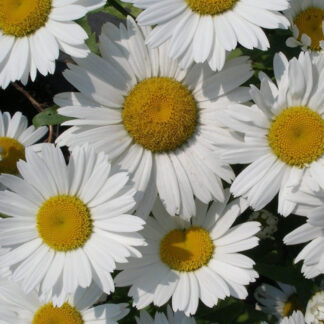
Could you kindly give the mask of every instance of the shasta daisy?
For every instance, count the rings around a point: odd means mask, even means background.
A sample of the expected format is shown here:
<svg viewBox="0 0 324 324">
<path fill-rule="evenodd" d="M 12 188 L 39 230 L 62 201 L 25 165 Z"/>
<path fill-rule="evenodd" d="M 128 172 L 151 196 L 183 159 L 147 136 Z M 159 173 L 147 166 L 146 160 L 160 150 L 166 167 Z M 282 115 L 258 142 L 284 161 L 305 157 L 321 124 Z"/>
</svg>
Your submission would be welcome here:
<svg viewBox="0 0 324 324">
<path fill-rule="evenodd" d="M 301 311 L 295 311 L 290 317 L 286 317 L 282 319 L 279 323 L 280 324 L 306 324 L 305 319 Z"/>
<path fill-rule="evenodd" d="M 136 232 L 143 228 L 143 219 L 126 214 L 134 209 L 135 202 L 133 197 L 135 192 L 132 186 L 128 185 L 128 174 L 124 172 L 112 174 L 109 161 L 105 153 L 95 154 L 93 149 L 86 146 L 75 148 L 72 152 L 67 166 L 62 152 L 51 144 L 44 144 L 40 155 L 26 148 L 26 162 L 21 160 L 17 164 L 21 177 L 5 174 L 0 176 L 0 181 L 10 190 L 0 191 L 0 212 L 11 217 L 0 220 L 0 245 L 10 250 L 0 256 L 0 268 L 8 267 L 12 272 L 12 279 L 20 283 L 24 292 L 29 293 L 40 284 L 40 293 L 49 295 L 55 305 L 62 305 L 67 294 L 75 292 L 79 286 L 85 288 L 94 283 L 107 294 L 115 290 L 111 274 L 117 263 L 127 262 L 127 257 L 138 257 L 142 255 L 135 247 L 144 244 L 142 237 Z"/>
<path fill-rule="evenodd" d="M 274 59 L 274 68 L 276 84 L 264 73 L 260 73 L 261 86 L 260 90 L 252 85 L 250 91 L 255 104 L 251 107 L 243 105 L 233 105 L 218 112 L 218 120 L 235 133 L 230 141 L 223 139 L 217 145 L 223 149 L 222 159 L 230 163 L 250 164 L 236 178 L 231 187 L 231 192 L 236 196 L 246 197 L 252 207 L 257 210 L 261 209 L 279 193 L 278 212 L 285 216 L 289 215 L 296 208 L 296 204 L 288 199 L 289 193 L 301 190 L 301 181 L 306 175 L 311 175 L 315 184 L 324 186 L 323 178 L 324 146 L 323 74 L 324 65 L 321 60 L 312 61 L 309 53 L 302 52 L 299 57 L 288 61 L 283 54 L 277 54 Z"/>
<path fill-rule="evenodd" d="M 289 196 L 290 200 L 297 204 L 294 214 L 307 217 L 305 219 L 306 223 L 297 228 L 284 237 L 284 243 L 288 245 L 294 245 L 308 242 L 297 256 L 294 263 L 304 260 L 302 271 L 306 278 L 313 278 L 324 273 L 324 255 L 323 251 L 324 245 L 324 224 L 323 220 L 324 206 L 324 190 L 318 186 L 312 177 L 308 176 L 302 180 L 302 190 Z M 323 176 L 317 179 L 323 182 Z"/>
<path fill-rule="evenodd" d="M 323 323 L 324 317 L 324 308 L 323 310 L 324 304 L 324 291 L 322 290 L 314 294 L 308 302 L 305 314 L 305 320 L 307 324 L 319 324 Z"/>
<path fill-rule="evenodd" d="M 272 315 L 279 319 L 290 316 L 294 311 L 301 310 L 302 306 L 300 301 L 296 293 L 296 289 L 293 286 L 279 282 L 277 282 L 278 287 L 273 286 L 269 284 L 263 284 L 256 289 L 254 293 L 254 297 L 258 303 L 256 307 L 264 312 Z"/>
<path fill-rule="evenodd" d="M 50 73 L 54 73 L 55 67 L 55 61 L 58 57 L 60 50 L 74 57 L 85 57 L 90 52 L 85 43 L 87 36 L 86 32 L 74 21 L 86 15 L 89 11 L 100 7 L 105 4 L 106 0 L 0 0 L 0 7 L 0 87 L 6 88 L 11 81 L 20 80 L 25 84 L 29 77 L 34 82 L 38 70 L 43 75 Z"/>
<path fill-rule="evenodd" d="M 255 48 L 267 50 L 270 46 L 262 27 L 271 29 L 280 28 L 288 28 L 289 22 L 279 11 L 287 9 L 290 1 L 284 0 L 271 1 L 267 0 L 163 0 L 159 1 L 151 0 L 125 0 L 131 2 L 136 6 L 145 10 L 137 18 L 140 25 L 157 25 L 146 38 L 147 44 L 154 48 L 170 40 L 168 50 L 168 56 L 174 59 L 178 59 L 182 67 L 188 67 L 192 62 L 201 63 L 207 61 L 213 70 L 221 70 L 224 65 L 226 53 L 236 48 L 238 44 L 250 49 Z"/>
<path fill-rule="evenodd" d="M 310 0 L 306 1 L 302 0 L 295 0 L 290 3 L 291 5 L 289 9 L 284 12 L 291 24 L 292 36 L 288 38 L 286 42 L 287 46 L 292 47 L 300 46 L 305 50 L 310 50 L 314 53 L 319 52 L 324 48 L 324 3 L 320 0 Z"/>
<path fill-rule="evenodd" d="M 115 277 L 116 286 L 131 286 L 128 294 L 133 298 L 133 305 L 140 309 L 144 308 L 152 303 L 157 306 L 162 306 L 172 297 L 172 311 L 182 311 L 188 316 L 196 313 L 200 299 L 207 307 L 212 307 L 217 304 L 219 300 L 231 296 L 244 300 L 248 294 L 245 286 L 254 281 L 259 276 L 253 269 L 254 261 L 238 252 L 250 249 L 256 246 L 259 240 L 255 235 L 260 230 L 260 224 L 256 222 L 247 222 L 231 227 L 236 219 L 246 208 L 248 203 L 243 199 L 237 199 L 227 204 L 230 195 L 227 190 L 225 203 L 213 202 L 210 207 L 197 200 L 197 212 L 190 222 L 167 214 L 160 201 L 157 200 L 152 212 L 155 217 L 148 217 L 146 225 L 141 233 L 147 241 L 147 246 L 139 249 L 144 256 L 140 259 L 131 259 L 129 263 L 120 266 L 124 270 Z"/>
<path fill-rule="evenodd" d="M 216 111 L 232 102 L 245 102 L 250 98 L 246 88 L 240 87 L 253 73 L 247 58 L 241 57 L 230 61 L 221 72 L 215 73 L 205 65 L 197 65 L 187 70 L 180 69 L 176 62 L 166 56 L 166 44 L 153 51 L 145 45 L 144 38 L 149 32 L 151 28 L 141 28 L 129 17 L 126 28 L 123 24 L 118 28 L 110 24 L 106 24 L 100 37 L 100 47 L 102 58 L 91 53 L 86 59 L 76 59 L 77 65 L 69 65 L 69 70 L 64 73 L 67 79 L 81 93 L 64 93 L 56 96 L 54 100 L 59 105 L 63 107 L 58 110 L 59 114 L 75 118 L 63 124 L 74 126 L 62 134 L 57 140 L 57 145 L 73 147 L 88 142 L 98 151 L 105 151 L 112 160 L 114 169 L 126 170 L 132 174 L 132 178 L 138 191 L 136 198 L 138 205 L 137 214 L 146 218 L 152 207 L 158 193 L 170 215 L 178 214 L 187 219 L 195 214 L 194 196 L 206 203 L 214 199 L 224 201 L 224 193 L 221 179 L 230 182 L 233 178 L 234 174 L 230 167 L 219 158 L 219 154 L 214 145 L 219 136 L 227 136 L 227 132 L 217 122 L 214 117 Z"/>
<path fill-rule="evenodd" d="M 16 165 L 19 159 L 25 159 L 25 149 L 28 147 L 32 147 L 36 150 L 36 144 L 47 132 L 47 127 L 43 126 L 36 129 L 33 125 L 28 127 L 28 119 L 20 112 L 16 112 L 12 117 L 9 112 L 0 112 L 0 146 L 2 150 L 0 154 L 1 155 L 0 168 L 0 173 L 18 174 L 18 170 Z M 4 187 L 0 185 L 0 189 Z"/>
<path fill-rule="evenodd" d="M 3 324 L 25 324 L 29 323 L 34 324 L 49 324 L 53 323 L 70 324 L 93 324 L 97 323 L 108 324 L 117 324 L 117 321 L 124 317 L 128 314 L 127 304 L 104 304 L 92 307 L 92 305 L 97 302 L 103 291 L 95 285 L 86 288 L 78 288 L 75 294 L 68 296 L 63 305 L 56 308 L 50 300 L 45 301 L 40 298 L 36 289 L 26 295 L 18 284 L 9 280 L 0 279 L 0 322 Z"/>
</svg>

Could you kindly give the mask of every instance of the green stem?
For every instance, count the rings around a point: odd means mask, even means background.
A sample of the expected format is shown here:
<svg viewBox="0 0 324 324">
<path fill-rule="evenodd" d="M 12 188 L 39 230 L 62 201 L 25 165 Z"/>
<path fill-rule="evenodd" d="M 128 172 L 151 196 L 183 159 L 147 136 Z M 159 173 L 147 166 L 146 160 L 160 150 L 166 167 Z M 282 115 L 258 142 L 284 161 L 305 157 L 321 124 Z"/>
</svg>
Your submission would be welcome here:
<svg viewBox="0 0 324 324">
<path fill-rule="evenodd" d="M 130 16 L 134 19 L 137 17 L 134 16 L 123 7 L 115 0 L 109 0 L 108 2 L 108 6 L 109 5 L 113 7 L 126 17 L 129 15 Z"/>
</svg>

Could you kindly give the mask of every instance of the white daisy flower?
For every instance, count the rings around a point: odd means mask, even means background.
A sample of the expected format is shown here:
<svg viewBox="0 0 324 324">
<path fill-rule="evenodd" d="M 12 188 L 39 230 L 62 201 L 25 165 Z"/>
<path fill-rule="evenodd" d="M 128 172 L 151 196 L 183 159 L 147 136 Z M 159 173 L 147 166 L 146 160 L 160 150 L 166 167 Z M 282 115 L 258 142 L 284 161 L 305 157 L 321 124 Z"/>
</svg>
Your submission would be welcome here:
<svg viewBox="0 0 324 324">
<path fill-rule="evenodd" d="M 302 271 L 306 278 L 313 278 L 324 273 L 324 254 L 323 250 L 324 246 L 324 224 L 323 220 L 324 208 L 324 190 L 317 186 L 313 178 L 309 177 L 305 177 L 302 182 L 303 191 L 292 194 L 289 198 L 295 202 L 297 206 L 294 212 L 298 215 L 307 216 L 307 222 L 296 229 L 284 237 L 284 243 L 288 245 L 294 245 L 309 242 L 296 257 L 295 262 L 296 263 L 302 260 L 304 261 L 302 268 Z"/>
<path fill-rule="evenodd" d="M 259 211 L 255 211 L 249 216 L 249 220 L 259 221 L 261 224 L 261 229 L 259 233 L 257 233 L 257 236 L 261 239 L 275 239 L 273 235 L 277 231 L 278 227 L 278 217 L 268 211 L 264 209 L 263 209 Z"/>
<path fill-rule="evenodd" d="M 286 42 L 287 46 L 292 47 L 301 46 L 303 50 L 310 50 L 315 53 L 324 49 L 324 2 L 321 0 L 292 0 L 290 8 L 284 12 L 291 24 L 291 28 L 293 36 L 288 38 Z"/>
<path fill-rule="evenodd" d="M 85 39 L 87 39 L 87 34 L 78 24 L 73 21 L 86 15 L 88 11 L 101 7 L 107 2 L 103 0 L 21 0 L 17 1 L 9 0 L 2 0 L 0 3 L 0 45 L 1 49 L 0 58 L 0 87 L 6 88 L 11 81 L 20 80 L 25 84 L 30 76 L 31 80 L 34 81 L 38 70 L 43 75 L 50 73 L 54 73 L 55 67 L 55 61 L 58 57 L 60 50 L 74 57 L 84 57 L 89 54 L 89 50 L 85 44 Z"/>
<path fill-rule="evenodd" d="M 65 107 L 58 110 L 59 114 L 76 118 L 62 124 L 74 126 L 61 135 L 57 140 L 58 145 L 74 147 L 88 141 L 97 151 L 105 151 L 113 160 L 115 168 L 124 169 L 132 174 L 132 178 L 138 191 L 136 198 L 139 204 L 137 214 L 147 218 L 158 193 L 170 215 L 180 214 L 187 219 L 195 214 L 194 195 L 206 204 L 213 199 L 224 201 L 224 193 L 221 179 L 230 182 L 234 176 L 232 169 L 220 159 L 214 143 L 221 136 L 228 136 L 226 131 L 215 121 L 214 114 L 219 108 L 225 107 L 231 102 L 245 102 L 250 99 L 246 88 L 240 87 L 253 73 L 246 57 L 231 60 L 220 73 L 212 72 L 207 65 L 198 65 L 186 70 L 181 70 L 176 63 L 166 56 L 166 45 L 154 50 L 145 47 L 144 38 L 151 28 L 139 28 L 132 19 L 127 18 L 127 30 L 123 24 L 118 28 L 109 23 L 105 25 L 100 40 L 100 46 L 103 59 L 91 53 L 86 59 L 77 59 L 78 66 L 70 65 L 70 69 L 64 73 L 67 80 L 82 93 L 64 93 L 55 97 L 55 103 Z"/>
<path fill-rule="evenodd" d="M 308 302 L 305 315 L 305 319 L 307 324 L 322 324 L 324 320 L 324 291 L 319 291 L 313 296 L 312 297 Z"/>
<path fill-rule="evenodd" d="M 129 178 L 127 172 L 111 175 L 108 159 L 104 153 L 95 154 L 92 148 L 86 146 L 74 149 L 67 166 L 61 151 L 53 145 L 44 144 L 40 155 L 26 148 L 26 162 L 20 160 L 17 165 L 22 178 L 11 175 L 0 175 L 0 181 L 12 191 L 0 191 L 0 212 L 12 217 L 0 220 L 0 245 L 11 250 L 0 257 L 0 267 L 11 267 L 13 281 L 20 282 L 25 293 L 31 292 L 37 285 L 41 284 L 40 293 L 53 296 L 53 303 L 61 306 L 67 293 L 75 293 L 78 286 L 85 288 L 94 283 L 107 293 L 115 291 L 111 273 L 116 267 L 116 262 L 127 262 L 127 256 L 140 257 L 141 253 L 133 246 L 144 245 L 142 237 L 136 232 L 143 228 L 144 221 L 136 216 L 127 215 L 133 208 L 135 204 L 133 197 L 135 192 L 131 186 L 125 186 Z"/>
<path fill-rule="evenodd" d="M 301 309 L 301 303 L 298 298 L 295 287 L 283 283 L 277 282 L 278 287 L 273 286 L 268 284 L 263 284 L 255 289 L 254 296 L 258 303 L 257 308 L 268 314 L 272 315 L 278 318 L 278 319 L 289 316 L 295 311 Z"/>
<path fill-rule="evenodd" d="M 28 120 L 21 112 L 17 112 L 11 117 L 9 112 L 0 112 L 0 147 L 2 148 L 0 166 L 0 173 L 18 174 L 18 170 L 16 165 L 19 159 L 25 159 L 25 149 L 38 142 L 47 132 L 47 127 L 45 126 L 35 129 L 34 125 L 28 127 Z M 36 148 L 35 144 L 32 148 Z M 0 184 L 0 188 L 4 188 Z"/>
<path fill-rule="evenodd" d="M 290 317 L 286 317 L 282 319 L 279 323 L 280 324 L 306 324 L 304 316 L 301 311 L 296 311 L 298 312 L 294 312 Z"/>
<path fill-rule="evenodd" d="M 178 311 L 174 313 L 169 305 L 167 307 L 167 316 L 163 313 L 156 312 L 154 320 L 146 311 L 141 311 L 140 314 L 140 318 L 136 317 L 136 323 L 139 324 L 196 324 L 196 323 L 195 319 L 191 317 L 187 317 L 183 312 Z"/>
<path fill-rule="evenodd" d="M 252 207 L 257 210 L 261 209 L 267 204 L 279 193 L 278 212 L 287 217 L 294 209 L 296 204 L 288 200 L 287 195 L 292 191 L 302 190 L 300 184 L 303 177 L 309 174 L 313 176 L 315 182 L 324 187 L 323 175 L 324 151 L 324 123 L 323 96 L 324 66 L 321 60 L 312 63 L 309 53 L 302 52 L 298 58 L 293 58 L 289 63 L 283 54 L 276 54 L 274 61 L 274 71 L 277 84 L 273 83 L 265 74 L 260 73 L 261 85 L 260 91 L 252 84 L 250 93 L 255 103 L 252 107 L 241 105 L 234 105 L 225 110 L 219 111 L 218 118 L 223 124 L 236 132 L 230 141 L 223 140 L 217 145 L 223 148 L 222 158 L 229 163 L 252 163 L 237 176 L 231 187 L 231 192 L 236 196 L 245 196 Z"/>
<path fill-rule="evenodd" d="M 222 70 L 226 57 L 226 53 L 236 48 L 238 43 L 249 49 L 256 48 L 266 51 L 270 46 L 262 27 L 270 29 L 281 28 L 288 29 L 289 21 L 278 11 L 287 9 L 289 5 L 289 0 L 278 0 L 274 1 L 262 0 L 173 0 L 156 1 L 152 0 L 125 0 L 131 2 L 136 6 L 145 10 L 136 18 L 140 25 L 157 25 L 147 37 L 145 42 L 153 48 L 157 47 L 169 40 L 168 56 L 174 59 L 178 59 L 181 66 L 187 68 L 192 62 L 201 63 L 207 61 L 213 70 Z"/>
<path fill-rule="evenodd" d="M 177 217 L 173 217 L 167 214 L 160 201 L 156 201 L 152 212 L 155 218 L 149 217 L 142 233 L 148 244 L 145 248 L 139 248 L 143 255 L 142 259 L 133 259 L 127 264 L 120 265 L 124 270 L 115 277 L 116 286 L 132 286 L 127 294 L 133 298 L 133 305 L 141 309 L 152 303 L 157 306 L 163 305 L 172 297 L 172 311 L 182 311 L 188 316 L 195 313 L 200 299 L 206 306 L 211 307 L 217 304 L 219 299 L 231 296 L 244 300 L 248 294 L 245 286 L 254 281 L 259 276 L 253 269 L 254 261 L 238 252 L 250 249 L 258 245 L 259 240 L 255 235 L 259 230 L 260 224 L 256 222 L 249 222 L 231 227 L 237 218 L 247 207 L 246 200 L 238 199 L 226 205 L 230 195 L 227 191 L 225 203 L 213 202 L 210 208 L 197 200 L 197 214 L 189 222 Z"/>
<path fill-rule="evenodd" d="M 86 289 L 79 287 L 74 295 L 69 295 L 62 306 L 56 308 L 50 300 L 45 302 L 39 298 L 37 291 L 33 291 L 26 295 L 17 283 L 7 280 L 0 280 L 0 323 L 7 324 L 24 324 L 28 323 L 37 324 L 61 323 L 86 324 L 117 324 L 117 321 L 128 314 L 127 304 L 105 304 L 92 307 L 103 292 L 97 286 L 93 285 Z"/>
</svg>

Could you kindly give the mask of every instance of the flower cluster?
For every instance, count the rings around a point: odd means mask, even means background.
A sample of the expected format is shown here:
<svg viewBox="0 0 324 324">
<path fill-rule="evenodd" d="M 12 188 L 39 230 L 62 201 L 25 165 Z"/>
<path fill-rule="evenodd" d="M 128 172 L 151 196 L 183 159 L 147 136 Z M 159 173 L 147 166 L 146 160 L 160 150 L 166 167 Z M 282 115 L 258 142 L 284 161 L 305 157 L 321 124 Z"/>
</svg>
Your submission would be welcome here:
<svg viewBox="0 0 324 324">
<path fill-rule="evenodd" d="M 61 324 L 110 323 L 124 322 L 178 324 L 201 323 L 197 315 L 208 308 L 216 309 L 222 304 L 231 309 L 236 300 L 248 300 L 260 323 L 303 324 L 319 324 L 324 322 L 324 292 L 316 282 L 324 270 L 324 3 L 320 0 L 132 0 L 130 6 L 142 9 L 135 19 L 130 14 L 117 26 L 111 23 L 104 24 L 97 44 L 99 55 L 90 50 L 87 31 L 79 25 L 89 11 L 100 9 L 105 12 L 112 5 L 124 12 L 124 3 L 101 0 L 0 0 L 0 87 L 4 89 L 12 82 L 34 80 L 38 74 L 55 73 L 55 63 L 61 51 L 71 56 L 63 75 L 76 91 L 56 94 L 53 99 L 59 121 L 28 127 L 28 119 L 20 112 L 0 112 L 0 323 Z M 265 30 L 286 29 L 286 45 L 294 49 L 294 55 L 285 55 L 285 45 L 273 55 L 273 65 L 255 75 L 256 64 L 248 57 L 252 52 L 269 50 L 272 38 L 279 37 L 274 30 L 265 34 Z M 301 271 L 291 263 L 291 245 L 307 243 L 293 261 L 303 261 Z M 236 323 L 238 317 L 222 319 L 220 313 L 213 320 L 220 323 Z M 287 273 L 279 268 L 278 260 L 286 258 Z M 121 287 L 128 287 L 128 297 L 118 298 Z M 309 291 L 305 295 L 297 278 L 299 274 Z M 52 133 L 55 123 L 63 126 Z M 257 289 L 248 286 L 258 280 Z"/>
</svg>

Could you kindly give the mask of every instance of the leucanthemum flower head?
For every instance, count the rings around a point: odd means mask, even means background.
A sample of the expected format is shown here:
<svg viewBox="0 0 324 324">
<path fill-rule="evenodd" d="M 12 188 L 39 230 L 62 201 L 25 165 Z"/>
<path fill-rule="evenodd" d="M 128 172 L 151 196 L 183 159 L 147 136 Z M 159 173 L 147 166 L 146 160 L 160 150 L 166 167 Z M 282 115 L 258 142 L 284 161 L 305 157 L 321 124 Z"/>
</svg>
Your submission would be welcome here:
<svg viewBox="0 0 324 324">
<path fill-rule="evenodd" d="M 86 15 L 88 11 L 98 8 L 104 5 L 106 1 L 102 0 L 71 0 L 67 1 L 61 0 L 0 0 L 0 45 L 1 49 L 0 58 L 0 87 L 6 88 L 11 81 L 20 80 L 24 83 L 27 83 L 29 76 L 34 82 L 38 70 L 43 75 L 50 73 L 54 73 L 55 67 L 55 61 L 58 57 L 60 50 L 74 57 L 84 57 L 90 52 L 84 42 L 87 37 L 86 33 L 74 20 L 78 19 Z"/>
<path fill-rule="evenodd" d="M 22 323 L 41 324 L 57 323 L 72 324 L 80 324 L 101 323 L 118 324 L 116 322 L 128 314 L 127 304 L 104 304 L 92 307 L 96 303 L 102 292 L 95 284 L 87 288 L 78 288 L 75 294 L 67 296 L 62 306 L 58 307 L 54 306 L 51 300 L 46 300 L 40 299 L 36 290 L 34 290 L 26 295 L 18 284 L 12 281 L 2 279 L 0 282 L 0 322 L 4 324 Z"/>
<path fill-rule="evenodd" d="M 164 0 L 157 2 L 153 0 L 144 1 L 138 0 L 125 0 L 131 2 L 136 6 L 145 10 L 136 18 L 141 26 L 158 25 L 147 35 L 146 42 L 153 48 L 157 47 L 169 40 L 168 56 L 174 59 L 178 59 L 181 66 L 187 68 L 192 62 L 201 63 L 207 61 L 213 70 L 222 70 L 226 57 L 226 52 L 235 49 L 238 43 L 249 49 L 256 48 L 266 50 L 269 46 L 269 42 L 261 27 L 272 29 L 277 28 L 288 28 L 290 22 L 278 11 L 287 9 L 289 5 L 288 0 L 279 0 L 275 1 L 261 0 L 179 0 L 172 1 Z"/>
<path fill-rule="evenodd" d="M 194 196 L 206 203 L 214 199 L 221 201 L 225 199 L 221 179 L 230 182 L 233 178 L 234 174 L 230 167 L 220 159 L 214 144 L 219 137 L 226 137 L 227 133 L 215 120 L 214 115 L 216 111 L 232 102 L 245 102 L 250 98 L 246 88 L 240 86 L 253 74 L 247 58 L 243 57 L 231 60 L 219 74 L 211 71 L 207 65 L 197 65 L 187 70 L 181 70 L 176 62 L 167 57 L 165 45 L 153 50 L 145 45 L 144 38 L 149 32 L 151 28 L 141 28 L 129 17 L 126 28 L 123 24 L 118 28 L 110 24 L 106 24 L 100 37 L 100 48 L 103 59 L 91 53 L 86 59 L 76 59 L 77 65 L 69 65 L 70 70 L 63 73 L 68 81 L 80 91 L 80 93 L 64 93 L 56 96 L 54 100 L 59 105 L 64 107 L 58 110 L 60 114 L 75 118 L 63 124 L 72 126 L 57 139 L 57 145 L 74 147 L 88 141 L 97 151 L 104 151 L 112 158 L 114 168 L 130 171 L 138 193 L 136 197 L 138 204 L 137 214 L 146 218 L 158 194 L 170 215 L 178 214 L 187 219 L 195 214 Z"/>
<path fill-rule="evenodd" d="M 136 317 L 136 323 L 139 324 L 196 324 L 196 320 L 192 317 L 188 317 L 182 312 L 178 311 L 174 313 L 169 305 L 167 307 L 167 316 L 166 314 L 157 312 L 155 315 L 154 319 L 145 311 L 144 310 L 140 312 L 140 318 Z"/>
<path fill-rule="evenodd" d="M 296 293 L 296 290 L 293 286 L 278 282 L 277 281 L 278 287 L 273 286 L 268 284 L 263 284 L 255 289 L 254 296 L 258 303 L 257 308 L 262 310 L 264 312 L 274 316 L 279 319 L 285 317 L 289 316 L 295 311 L 303 309 Z"/>
<path fill-rule="evenodd" d="M 154 205 L 153 212 L 154 217 L 148 217 L 146 225 L 141 233 L 147 241 L 148 245 L 140 250 L 143 256 L 140 260 L 133 259 L 127 264 L 120 265 L 124 270 L 115 277 L 116 286 L 131 286 L 128 294 L 133 298 L 133 305 L 141 309 L 152 303 L 157 306 L 163 305 L 172 297 L 172 311 L 183 311 L 186 315 L 195 314 L 200 300 L 209 307 L 216 305 L 218 300 L 231 296 L 241 299 L 247 298 L 247 291 L 245 286 L 254 281 L 259 276 L 253 269 L 254 261 L 238 252 L 254 248 L 258 243 L 259 239 L 254 236 L 259 230 L 260 224 L 256 222 L 249 222 L 231 227 L 238 216 L 248 207 L 245 200 L 239 199 L 227 204 L 230 195 L 227 190 L 225 203 L 213 202 L 211 206 L 202 203 L 197 200 L 197 212 L 190 222 L 168 215 L 158 199 Z"/>
<path fill-rule="evenodd" d="M 218 112 L 218 120 L 236 133 L 231 140 L 221 140 L 217 145 L 223 149 L 222 159 L 230 163 L 249 163 L 250 165 L 239 174 L 231 186 L 231 192 L 236 196 L 245 196 L 252 207 L 257 210 L 261 209 L 279 193 L 278 212 L 285 216 L 289 215 L 297 205 L 287 199 L 288 194 L 302 189 L 301 182 L 304 176 L 312 175 L 314 183 L 324 187 L 324 182 L 319 174 L 323 174 L 324 150 L 324 132 L 323 85 L 324 78 L 322 60 L 312 61 L 309 54 L 302 52 L 299 57 L 288 61 L 283 54 L 277 54 L 274 59 L 274 68 L 276 84 L 263 73 L 260 74 L 261 84 L 260 90 L 252 85 L 250 92 L 255 104 L 251 107 L 242 105 L 235 105 Z"/>
<path fill-rule="evenodd" d="M 25 160 L 25 149 L 38 142 L 47 132 L 47 127 L 43 126 L 36 129 L 33 125 L 28 127 L 28 119 L 20 112 L 16 112 L 12 117 L 9 112 L 0 112 L 0 145 L 1 149 L 0 173 L 18 174 L 18 170 L 16 164 L 21 159 Z M 36 149 L 36 145 L 32 147 Z M 4 187 L 0 185 L 0 189 Z"/>
<path fill-rule="evenodd" d="M 324 320 L 324 291 L 319 291 L 313 296 L 311 298 L 308 302 L 305 315 L 305 320 L 307 324 L 322 324 Z"/>
<path fill-rule="evenodd" d="M 0 245 L 10 250 L 0 256 L 0 268 L 9 267 L 12 272 L 12 279 L 20 283 L 27 294 L 40 284 L 40 293 L 51 296 L 53 303 L 61 306 L 68 293 L 74 293 L 79 286 L 85 288 L 94 283 L 106 293 L 114 292 L 114 284 L 110 273 L 116 268 L 116 262 L 123 263 L 130 256 L 137 257 L 142 256 L 135 247 L 144 244 L 142 237 L 135 232 L 143 228 L 143 219 L 126 214 L 134 209 L 135 202 L 133 198 L 135 192 L 132 186 L 128 185 L 128 174 L 124 172 L 112 174 L 108 157 L 103 153 L 95 154 L 94 150 L 86 146 L 74 149 L 67 166 L 61 150 L 49 144 L 44 144 L 40 155 L 26 148 L 26 161 L 19 161 L 17 166 L 22 178 L 11 175 L 0 175 L 0 180 L 9 190 L 0 192 L 0 212 L 11 217 L 0 220 Z"/>
<path fill-rule="evenodd" d="M 278 323 L 279 324 L 306 324 L 305 320 L 303 313 L 300 311 L 295 311 L 291 316 L 282 318 Z M 268 322 L 264 322 L 264 321 L 260 323 L 263 324 L 269 324 Z M 307 324 L 311 324 L 312 323 L 307 323 Z"/>
<path fill-rule="evenodd" d="M 303 50 L 310 50 L 314 53 L 322 51 L 324 48 L 324 3 L 320 0 L 310 0 L 306 1 L 302 0 L 294 0 L 290 2 L 290 8 L 284 12 L 291 24 L 291 28 L 293 36 L 288 38 L 286 42 L 287 46 L 292 47 L 301 46 Z"/>
<path fill-rule="evenodd" d="M 302 184 L 302 190 L 289 196 L 289 199 L 298 205 L 294 211 L 297 215 L 306 216 L 306 223 L 297 228 L 284 237 L 284 243 L 288 245 L 294 245 L 309 242 L 296 257 L 295 262 L 303 261 L 302 271 L 306 278 L 313 278 L 324 273 L 324 224 L 323 220 L 324 208 L 324 191 L 321 187 L 317 186 L 312 177 L 308 176 L 303 179 Z M 321 173 L 321 182 L 324 179 Z"/>
<path fill-rule="evenodd" d="M 295 311 L 291 316 L 283 318 L 279 323 L 280 324 L 306 324 L 305 319 L 304 316 L 301 311 Z M 307 324 L 311 324 L 312 323 L 307 323 Z"/>
</svg>

